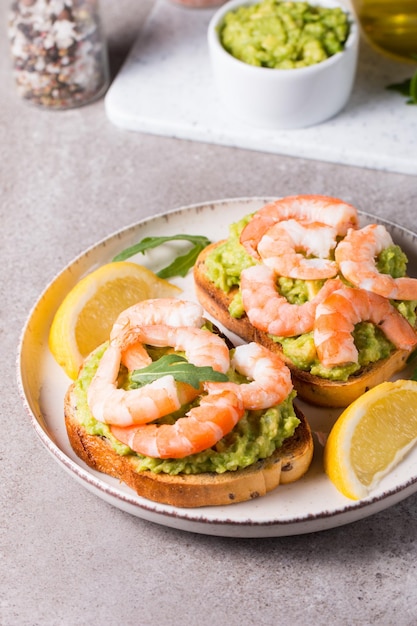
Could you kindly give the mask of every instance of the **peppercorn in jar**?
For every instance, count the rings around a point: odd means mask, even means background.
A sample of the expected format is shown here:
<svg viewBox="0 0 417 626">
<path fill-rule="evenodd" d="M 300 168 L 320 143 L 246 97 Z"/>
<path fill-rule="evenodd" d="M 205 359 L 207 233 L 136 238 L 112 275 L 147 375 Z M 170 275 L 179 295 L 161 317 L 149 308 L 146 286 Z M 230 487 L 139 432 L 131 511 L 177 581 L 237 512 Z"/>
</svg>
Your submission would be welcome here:
<svg viewBox="0 0 417 626">
<path fill-rule="evenodd" d="M 98 0 L 15 0 L 11 5 L 8 28 L 14 74 L 18 91 L 22 97 L 34 104 L 55 109 L 64 109 L 84 105 L 100 97 L 106 90 L 109 80 L 107 52 L 100 21 Z"/>
</svg>

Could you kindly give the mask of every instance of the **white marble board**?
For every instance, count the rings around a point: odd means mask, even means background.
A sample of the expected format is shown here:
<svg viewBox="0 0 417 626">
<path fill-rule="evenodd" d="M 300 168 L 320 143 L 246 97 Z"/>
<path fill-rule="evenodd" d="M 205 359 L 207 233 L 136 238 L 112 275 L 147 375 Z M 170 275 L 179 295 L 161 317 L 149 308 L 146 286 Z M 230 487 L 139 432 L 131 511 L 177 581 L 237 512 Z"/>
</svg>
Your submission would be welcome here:
<svg viewBox="0 0 417 626">
<path fill-rule="evenodd" d="M 167 0 L 157 0 L 126 61 L 110 87 L 105 99 L 106 114 L 111 122 L 124 129 L 286 155 L 410 174 L 417 174 L 417 106 L 406 106 L 404 97 L 385 89 L 386 85 L 408 78 L 414 70 L 414 65 L 393 61 L 377 54 L 362 41 L 357 76 L 352 96 L 345 110 L 333 119 L 314 127 L 287 131 L 273 131 L 251 127 L 234 119 L 221 105 L 216 94 L 211 73 L 206 38 L 207 26 L 214 9 L 187 9 L 171 3 Z"/>
</svg>

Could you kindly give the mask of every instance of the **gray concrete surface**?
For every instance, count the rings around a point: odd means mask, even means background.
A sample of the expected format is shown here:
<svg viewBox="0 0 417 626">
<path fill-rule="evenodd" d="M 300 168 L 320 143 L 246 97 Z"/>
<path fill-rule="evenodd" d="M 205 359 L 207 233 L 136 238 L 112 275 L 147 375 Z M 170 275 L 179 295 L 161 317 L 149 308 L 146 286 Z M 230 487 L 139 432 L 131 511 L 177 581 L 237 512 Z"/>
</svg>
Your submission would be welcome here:
<svg viewBox="0 0 417 626">
<path fill-rule="evenodd" d="M 0 276 L 1 393 L 0 398 L 0 622 L 1 626 L 150 625 L 271 625 L 282 623 L 361 625 L 374 624 L 406 626 L 417 623 L 417 494 L 385 511 L 351 525 L 315 534 L 284 538 L 246 540 L 196 535 L 149 523 L 115 509 L 80 486 L 52 460 L 31 428 L 15 383 L 15 357 L 20 333 L 29 310 L 50 279 L 85 248 L 117 229 L 155 213 L 196 202 L 237 196 L 321 193 L 339 196 L 366 210 L 416 230 L 417 179 L 412 177 L 120 131 L 106 120 L 102 100 L 84 108 L 59 113 L 40 111 L 18 100 L 12 83 L 5 30 L 7 2 L 0 5 L 0 213 L 1 217 Z M 101 0 L 108 34 L 113 71 L 117 70 L 151 2 Z"/>
</svg>

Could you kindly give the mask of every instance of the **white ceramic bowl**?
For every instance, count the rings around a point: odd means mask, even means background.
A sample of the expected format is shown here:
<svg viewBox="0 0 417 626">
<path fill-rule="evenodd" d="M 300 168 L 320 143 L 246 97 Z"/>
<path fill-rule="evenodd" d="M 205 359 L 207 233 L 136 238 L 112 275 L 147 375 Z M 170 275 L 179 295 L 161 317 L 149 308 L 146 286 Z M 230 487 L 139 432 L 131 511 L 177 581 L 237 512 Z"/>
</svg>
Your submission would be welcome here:
<svg viewBox="0 0 417 626">
<path fill-rule="evenodd" d="M 359 41 L 358 27 L 355 18 L 345 5 L 334 0 L 310 0 L 309 4 L 317 4 L 328 7 L 340 7 L 348 12 L 350 20 L 350 33 L 344 50 L 315 65 L 294 69 L 275 69 L 253 66 L 236 59 L 224 49 L 220 41 L 218 32 L 225 15 L 243 5 L 254 4 L 249 0 L 231 0 L 218 9 L 211 19 L 208 29 L 208 44 L 215 84 L 220 100 L 233 116 L 253 126 L 280 129 L 300 128 L 320 123 L 332 117 L 342 110 L 350 97 L 356 72 Z"/>
</svg>

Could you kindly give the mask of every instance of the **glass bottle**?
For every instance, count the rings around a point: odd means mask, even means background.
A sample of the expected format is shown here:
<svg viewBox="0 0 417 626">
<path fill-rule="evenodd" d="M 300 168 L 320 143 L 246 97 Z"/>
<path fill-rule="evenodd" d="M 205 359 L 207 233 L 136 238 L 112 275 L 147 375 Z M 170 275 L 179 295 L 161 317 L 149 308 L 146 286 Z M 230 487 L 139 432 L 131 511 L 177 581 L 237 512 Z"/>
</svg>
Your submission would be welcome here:
<svg viewBox="0 0 417 626">
<path fill-rule="evenodd" d="M 98 0 L 13 0 L 10 9 L 8 28 L 14 74 L 18 91 L 23 98 L 37 105 L 54 109 L 65 109 L 84 105 L 100 97 L 108 87 L 109 75 L 107 51 L 100 20 Z"/>
<path fill-rule="evenodd" d="M 416 61 L 417 49 L 417 0 L 351 0 L 365 37 L 374 48 L 399 60 L 406 61 Z"/>
</svg>

